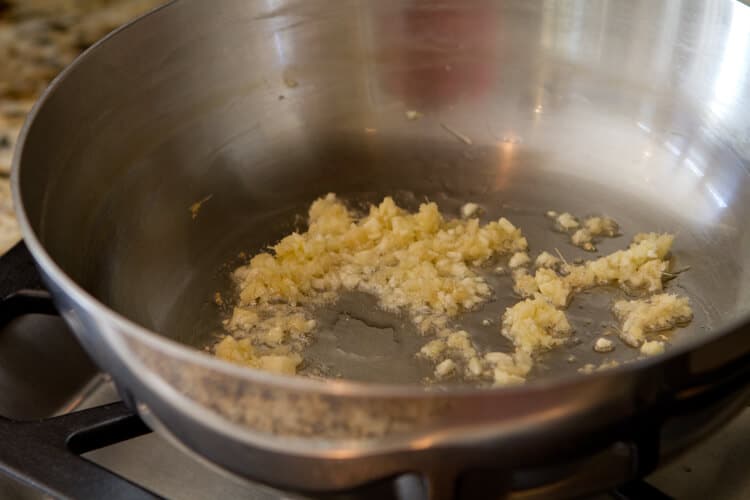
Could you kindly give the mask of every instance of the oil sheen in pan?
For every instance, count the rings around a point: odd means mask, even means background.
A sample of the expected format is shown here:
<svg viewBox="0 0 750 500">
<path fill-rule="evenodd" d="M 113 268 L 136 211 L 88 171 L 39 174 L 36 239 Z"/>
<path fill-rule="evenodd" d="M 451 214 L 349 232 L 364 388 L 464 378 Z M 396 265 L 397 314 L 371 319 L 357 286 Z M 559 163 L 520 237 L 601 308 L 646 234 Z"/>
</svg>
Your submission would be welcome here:
<svg viewBox="0 0 750 500">
<path fill-rule="evenodd" d="M 358 292 L 346 292 L 336 303 L 311 311 L 318 323 L 311 343 L 302 354 L 305 360 L 300 375 L 318 376 L 385 383 L 420 383 L 432 376 L 434 366 L 414 356 L 430 338 L 419 334 L 406 315 L 384 311 L 378 307 L 374 297 Z M 458 216 L 462 204 L 471 200 L 482 207 L 482 223 L 505 216 L 522 229 L 529 240 L 531 258 L 544 250 L 554 253 L 557 248 L 567 260 L 590 259 L 627 247 L 635 233 L 645 231 L 669 231 L 664 221 L 657 227 L 646 227 L 638 210 L 600 211 L 566 205 L 535 206 L 529 198 L 499 201 L 496 194 L 476 193 L 469 199 L 438 193 L 429 198 L 437 202 L 444 216 Z M 611 303 L 626 296 L 621 290 L 610 287 L 600 287 L 575 296 L 566 312 L 575 332 L 566 346 L 539 355 L 530 378 L 575 371 L 589 363 L 596 365 L 613 361 L 620 363 L 637 359 L 640 352 L 627 346 L 616 337 L 617 323 L 611 312 Z M 512 351 L 512 344 L 500 334 L 501 317 L 505 309 L 520 300 L 512 291 L 512 278 L 507 274 L 493 273 L 494 266 L 507 263 L 507 257 L 484 265 L 479 271 L 494 291 L 493 298 L 478 308 L 454 318 L 452 325 L 469 332 L 480 352 Z M 603 240 L 598 244 L 599 253 L 586 252 L 570 244 L 568 235 L 558 232 L 545 213 L 548 209 L 567 210 L 579 215 L 602 213 L 613 217 L 620 223 L 623 235 Z M 691 278 L 692 269 L 666 284 L 666 290 L 689 296 L 696 317 L 687 327 L 660 333 L 666 336 L 668 345 L 674 345 L 707 332 L 713 318 L 709 307 L 696 292 L 701 290 Z M 678 236 L 673 249 L 676 269 L 690 265 L 691 250 L 697 243 L 684 239 L 684 232 Z M 383 198 L 378 192 L 341 196 L 352 208 L 361 209 Z M 392 193 L 398 204 L 412 211 L 424 198 L 412 193 Z M 614 351 L 604 354 L 593 351 L 593 343 L 602 335 L 616 343 Z M 293 216 L 286 214 L 287 222 L 294 218 L 300 225 L 298 213 Z M 445 384 L 464 383 L 459 380 L 446 380 Z"/>
</svg>

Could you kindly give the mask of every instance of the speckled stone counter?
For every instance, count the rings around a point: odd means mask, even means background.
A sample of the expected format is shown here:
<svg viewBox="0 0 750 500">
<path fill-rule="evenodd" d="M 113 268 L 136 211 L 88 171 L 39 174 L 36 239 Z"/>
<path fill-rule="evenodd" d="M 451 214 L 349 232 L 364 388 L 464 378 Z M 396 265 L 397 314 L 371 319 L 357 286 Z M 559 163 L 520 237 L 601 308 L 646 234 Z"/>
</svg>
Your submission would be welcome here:
<svg viewBox="0 0 750 500">
<path fill-rule="evenodd" d="M 39 95 L 52 79 L 84 49 L 118 26 L 163 2 L 162 0 L 0 0 L 0 98 L 0 252 L 4 252 L 21 238 L 13 210 L 8 177 L 18 134 L 28 112 Z"/>
</svg>

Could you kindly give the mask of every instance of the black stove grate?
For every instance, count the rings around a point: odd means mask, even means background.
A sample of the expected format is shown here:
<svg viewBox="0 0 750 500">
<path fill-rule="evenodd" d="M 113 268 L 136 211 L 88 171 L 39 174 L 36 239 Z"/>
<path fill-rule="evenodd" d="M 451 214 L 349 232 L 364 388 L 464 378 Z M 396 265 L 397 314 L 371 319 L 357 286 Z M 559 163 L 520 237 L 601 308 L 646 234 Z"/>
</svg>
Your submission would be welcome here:
<svg viewBox="0 0 750 500">
<path fill-rule="evenodd" d="M 120 402 L 50 418 L 26 421 L 0 417 L 0 472 L 55 498 L 153 499 L 159 496 L 82 457 L 85 453 L 152 432 L 124 403 Z M 24 243 L 20 243 L 2 257 L 0 274 L 0 328 L 21 317 L 35 314 L 58 315 L 50 296 L 45 290 Z"/>
<path fill-rule="evenodd" d="M 100 466 L 82 457 L 82 454 L 149 433 L 149 428 L 122 401 L 57 417 L 35 421 L 15 421 L 0 416 L 0 471 L 52 497 L 77 499 L 90 498 L 125 499 L 153 499 L 159 496 Z"/>
</svg>

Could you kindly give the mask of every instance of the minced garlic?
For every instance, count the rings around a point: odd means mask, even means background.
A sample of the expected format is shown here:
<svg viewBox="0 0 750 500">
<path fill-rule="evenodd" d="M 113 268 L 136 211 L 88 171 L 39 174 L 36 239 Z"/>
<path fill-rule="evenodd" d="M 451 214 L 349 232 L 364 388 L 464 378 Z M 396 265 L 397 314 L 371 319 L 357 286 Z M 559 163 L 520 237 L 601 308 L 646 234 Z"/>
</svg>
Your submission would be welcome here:
<svg viewBox="0 0 750 500">
<path fill-rule="evenodd" d="M 549 253 L 549 252 L 544 251 L 537 256 L 534 264 L 536 268 L 554 268 L 560 265 L 561 261 L 559 258 Z"/>
<path fill-rule="evenodd" d="M 610 360 L 602 363 L 601 363 L 597 369 L 599 371 L 615 368 L 619 366 L 620 366 L 620 362 L 616 360 Z"/>
<path fill-rule="evenodd" d="M 451 359 L 445 359 L 435 367 L 435 375 L 441 378 L 445 377 L 449 375 L 455 371 L 456 367 L 455 362 Z"/>
<path fill-rule="evenodd" d="M 565 230 L 569 230 L 577 228 L 581 225 L 576 218 L 571 214 L 566 212 L 559 215 L 556 219 L 556 221 L 561 228 Z"/>
<path fill-rule="evenodd" d="M 513 254 L 509 260 L 508 264 L 511 269 L 527 266 L 531 261 L 530 257 L 529 257 L 528 253 L 524 252 L 518 252 Z"/>
<path fill-rule="evenodd" d="M 636 347 L 644 342 L 646 333 L 669 329 L 679 324 L 688 322 L 692 319 L 693 315 L 687 298 L 665 293 L 652 296 L 646 299 L 627 301 L 623 300 L 615 303 L 613 309 L 615 315 L 622 323 L 621 339 L 629 345 Z"/>
<path fill-rule="evenodd" d="M 660 341 L 645 341 L 641 346 L 640 350 L 641 354 L 648 356 L 654 356 L 659 355 L 665 352 L 665 346 L 664 342 Z"/>
<path fill-rule="evenodd" d="M 553 270 L 543 268 L 536 271 L 534 280 L 540 293 L 550 301 L 557 307 L 562 307 L 566 306 L 569 300 L 571 292 L 571 287 L 565 280 L 556 274 Z"/>
<path fill-rule="evenodd" d="M 475 203 L 465 203 L 461 208 L 461 214 L 463 218 L 470 218 L 474 217 L 478 215 L 480 211 L 480 206 Z"/>
<path fill-rule="evenodd" d="M 255 256 L 250 263 L 235 272 L 242 306 L 276 301 L 297 304 L 329 302 L 342 290 L 358 290 L 375 294 L 386 310 L 426 310 L 451 316 L 472 308 L 486 300 L 491 292 L 488 286 L 469 266 L 479 266 L 495 254 L 519 252 L 526 249 L 527 244 L 519 229 L 503 218 L 480 227 L 478 219 L 445 221 L 434 203 L 422 204 L 416 214 L 409 213 L 400 208 L 388 197 L 378 206 L 371 206 L 369 215 L 358 221 L 333 194 L 312 203 L 308 232 L 289 235 L 272 248 L 275 254 L 265 253 Z"/>
<path fill-rule="evenodd" d="M 519 269 L 514 271 L 512 275 L 514 283 L 514 292 L 523 298 L 531 297 L 538 292 L 538 287 L 533 275 L 532 275 L 525 269 Z"/>
<path fill-rule="evenodd" d="M 668 267 L 667 255 L 671 247 L 673 236 L 668 234 L 645 233 L 636 235 L 628 250 L 621 250 L 595 260 L 576 265 L 562 264 L 559 274 L 552 269 L 540 266 L 533 275 L 523 268 L 513 272 L 514 290 L 526 300 L 508 308 L 503 316 L 502 333 L 512 340 L 517 350 L 529 353 L 551 348 L 564 342 L 571 329 L 563 312 L 573 294 L 599 285 L 616 284 L 629 291 L 660 292 L 663 286 L 662 274 Z M 626 343 L 638 347 L 643 341 L 645 332 L 668 328 L 691 319 L 692 313 L 686 299 L 662 293 L 640 301 L 622 301 L 615 304 L 615 313 L 623 323 L 621 336 Z M 614 344 L 610 339 L 600 338 L 593 344 L 596 352 L 612 352 Z M 606 366 L 581 368 L 583 373 L 615 366 L 611 363 Z M 660 347 L 656 344 L 649 344 L 643 353 L 657 352 Z"/>
<path fill-rule="evenodd" d="M 582 225 L 577 218 L 571 214 L 566 212 L 556 217 L 555 219 L 559 228 L 565 231 L 574 231 L 571 236 L 571 243 L 576 246 L 588 251 L 597 251 L 594 242 L 594 236 L 604 236 L 613 237 L 617 235 L 619 231 L 619 227 L 616 221 L 608 217 L 595 216 L 586 218 Z"/>
<path fill-rule="evenodd" d="M 608 339 L 601 337 L 595 341 L 593 348 L 595 352 L 604 353 L 608 353 L 614 350 L 615 348 L 614 342 Z"/>
<path fill-rule="evenodd" d="M 315 320 L 310 319 L 296 308 L 279 305 L 268 305 L 252 309 L 235 307 L 231 318 L 224 322 L 225 329 L 233 333 L 239 333 L 253 337 L 268 345 L 277 345 L 289 339 L 305 342 L 305 336 L 315 328 L 316 324 Z M 266 316 L 261 320 L 261 314 Z"/>
<path fill-rule="evenodd" d="M 517 350 L 513 355 L 500 352 L 490 352 L 485 355 L 484 360 L 491 368 L 494 385 L 499 386 L 516 384 L 524 382 L 526 377 L 532 368 L 533 362 L 530 354 L 521 350 Z"/>
<path fill-rule="evenodd" d="M 444 378 L 449 375 L 463 373 L 464 378 L 471 379 L 490 380 L 495 385 L 513 384 L 523 382 L 525 377 L 531 370 L 533 363 L 530 355 L 522 351 L 516 351 L 513 355 L 500 352 L 490 352 L 481 357 L 467 332 L 459 330 L 430 341 L 421 348 L 419 356 L 429 360 L 435 365 L 435 376 L 439 379 Z"/>
<path fill-rule="evenodd" d="M 476 217 L 466 220 L 444 220 L 435 203 L 423 203 L 415 214 L 398 207 L 389 196 L 379 206 L 371 206 L 367 216 L 357 218 L 332 193 L 312 203 L 309 212 L 309 226 L 307 232 L 291 234 L 272 247 L 272 252 L 257 255 L 233 274 L 239 293 L 239 303 L 224 328 L 236 338 L 247 338 L 251 346 L 264 348 L 263 356 L 300 354 L 316 324 L 309 316 L 308 307 L 333 302 L 342 291 L 361 291 L 375 295 L 385 310 L 407 312 L 421 333 L 436 333 L 445 329 L 449 318 L 475 308 L 491 297 L 491 288 L 473 269 L 498 254 L 511 254 L 526 251 L 527 243 L 520 230 L 504 218 L 481 225 Z M 263 368 L 267 363 L 253 362 L 253 366 Z M 449 343 L 462 342 L 456 337 L 449 337 Z"/>
<path fill-rule="evenodd" d="M 502 319 L 502 334 L 510 340 L 518 350 L 530 354 L 541 350 L 545 350 L 563 344 L 573 331 L 563 311 L 559 310 L 549 301 L 543 297 L 539 296 L 518 303 L 506 309 Z"/>
<path fill-rule="evenodd" d="M 591 235 L 598 236 L 602 236 L 615 237 L 619 232 L 619 226 L 616 221 L 608 217 L 600 217 L 596 216 L 585 219 L 584 226 Z"/>
<path fill-rule="evenodd" d="M 598 366 L 590 363 L 585 364 L 585 365 L 577 370 L 580 373 L 587 374 L 591 374 L 598 371 L 602 371 L 620 366 L 620 363 L 616 360 L 609 360 L 605 361 Z"/>
<path fill-rule="evenodd" d="M 190 213 L 193 220 L 197 219 L 203 205 L 209 201 L 213 198 L 213 193 L 196 202 L 192 204 L 189 208 Z"/>
<path fill-rule="evenodd" d="M 483 370 L 481 362 L 478 357 L 474 357 L 469 360 L 467 367 L 467 375 L 471 377 L 478 377 L 482 375 Z"/>
<path fill-rule="evenodd" d="M 577 246 L 582 246 L 586 243 L 590 243 L 592 240 L 592 236 L 590 232 L 586 229 L 578 229 L 571 237 L 571 242 Z"/>
<path fill-rule="evenodd" d="M 374 295 L 385 310 L 406 313 L 421 334 L 430 336 L 417 355 L 433 364 L 436 380 L 458 377 L 501 385 L 521 383 L 532 370 L 534 355 L 565 343 L 573 332 L 564 311 L 574 294 L 596 286 L 612 284 L 629 291 L 661 292 L 673 236 L 668 234 L 638 234 L 627 249 L 573 265 L 545 251 L 536 256 L 532 273 L 526 240 L 519 229 L 503 218 L 481 226 L 477 217 L 479 206 L 469 202 L 460 209 L 463 219 L 445 220 L 434 203 L 423 203 L 415 214 L 403 210 L 389 196 L 362 218 L 349 211 L 332 193 L 310 205 L 308 231 L 286 236 L 267 253 L 258 254 L 232 274 L 240 297 L 224 326 L 227 333 L 212 347 L 216 356 L 232 362 L 277 373 L 294 374 L 303 362 L 301 353 L 312 338 L 317 324 L 312 317 L 313 307 L 334 302 L 343 291 L 360 291 Z M 452 321 L 457 315 L 476 308 L 491 298 L 493 292 L 475 268 L 500 255 L 509 255 L 515 292 L 524 299 L 503 312 L 500 332 L 514 344 L 514 352 L 481 353 L 468 332 L 454 328 Z M 613 310 L 622 323 L 622 339 L 649 355 L 664 351 L 664 342 L 644 342 L 646 332 L 669 328 L 693 317 L 686 299 L 663 293 L 644 300 L 616 302 Z M 615 221 L 605 217 L 589 217 L 581 222 L 569 213 L 553 216 L 561 228 L 572 233 L 573 242 L 585 248 L 596 235 L 614 236 L 620 231 Z M 598 352 L 611 352 L 615 345 L 610 339 L 598 338 L 592 347 Z M 584 366 L 580 371 L 587 372 L 616 366 L 616 362 Z M 485 318 L 481 323 L 486 327 L 493 322 Z M 505 273 L 504 267 L 496 267 L 495 273 Z"/>
<path fill-rule="evenodd" d="M 668 262 L 665 258 L 671 247 L 674 237 L 670 234 L 649 233 L 636 235 L 632 243 L 627 250 L 621 250 L 595 260 L 586 262 L 579 266 L 566 266 L 564 270 L 567 274 L 566 281 L 575 289 L 580 290 L 599 285 L 616 284 L 627 289 L 640 289 L 650 292 L 661 291 L 663 283 L 663 272 L 668 268 Z"/>
<path fill-rule="evenodd" d="M 664 273 L 668 267 L 668 263 L 665 259 L 673 240 L 673 235 L 650 233 L 637 235 L 628 249 L 618 251 L 595 260 L 586 261 L 582 264 L 563 264 L 561 268 L 562 276 L 549 269 L 539 268 L 533 276 L 527 272 L 516 271 L 513 275 L 514 281 L 514 291 L 523 297 L 529 297 L 539 292 L 560 307 L 568 303 L 572 292 L 579 292 L 597 286 L 611 284 L 618 285 L 628 291 L 640 290 L 650 292 L 662 291 Z"/>
<path fill-rule="evenodd" d="M 254 349 L 249 339 L 245 339 L 237 340 L 230 336 L 226 336 L 214 346 L 216 356 L 222 359 L 240 364 L 252 365 L 255 361 L 255 354 Z"/>
<path fill-rule="evenodd" d="M 575 245 L 584 249 L 588 251 L 595 251 L 596 249 L 592 242 L 592 234 L 586 229 L 582 229 L 575 231 L 571 237 L 571 242 Z"/>
<path fill-rule="evenodd" d="M 234 363 L 276 373 L 291 375 L 295 374 L 298 367 L 302 361 L 300 354 L 278 354 L 258 355 L 249 338 L 238 340 L 228 335 L 223 337 L 221 341 L 216 344 L 214 348 L 217 357 Z"/>
</svg>

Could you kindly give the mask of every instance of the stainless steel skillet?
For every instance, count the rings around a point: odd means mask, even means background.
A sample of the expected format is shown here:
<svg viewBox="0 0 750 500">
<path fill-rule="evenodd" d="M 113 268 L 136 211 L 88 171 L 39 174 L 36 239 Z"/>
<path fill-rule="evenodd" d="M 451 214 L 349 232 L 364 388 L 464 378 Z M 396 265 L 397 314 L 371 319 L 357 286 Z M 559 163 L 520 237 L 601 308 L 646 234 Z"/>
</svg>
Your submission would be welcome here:
<svg viewBox="0 0 750 500">
<path fill-rule="evenodd" d="M 525 2 L 204 2 L 187 0 L 172 2 L 96 45 L 56 80 L 35 109 L 23 133 L 13 172 L 14 192 L 26 241 L 64 315 L 100 366 L 111 373 L 147 422 L 234 474 L 304 490 L 342 489 L 407 471 L 428 476 L 434 493 L 449 493 L 458 479 L 488 477 L 501 493 L 545 486 L 567 494 L 604 487 L 641 475 L 727 417 L 744 403 L 748 274 L 746 240 L 749 159 L 747 7 L 735 2 L 556 4 Z M 436 392 L 413 385 L 314 380 L 273 376 L 221 363 L 191 346 L 204 345 L 213 318 L 208 299 L 221 281 L 223 266 L 238 250 L 269 243 L 289 229 L 293 214 L 328 190 L 359 200 L 400 192 L 405 204 L 427 195 L 449 209 L 461 200 L 482 202 L 488 218 L 504 214 L 526 228 L 535 250 L 565 243 L 543 226 L 543 212 L 551 208 L 614 215 L 628 231 L 660 230 L 677 232 L 676 258 L 692 267 L 678 282 L 699 306 L 694 328 L 663 357 L 585 377 L 551 357 L 548 372 L 521 388 L 489 390 L 457 388 Z M 575 481 L 594 460 L 605 473 Z M 213 194 L 194 221 L 187 207 Z M 407 110 L 419 110 L 422 120 L 406 120 Z"/>
</svg>

